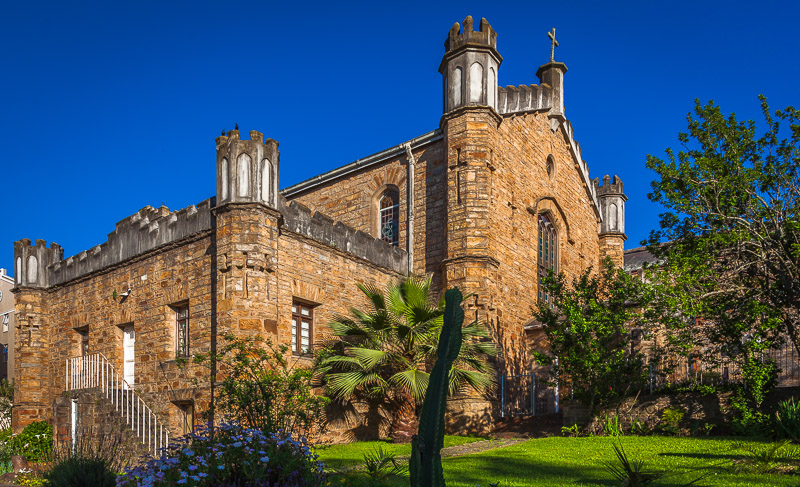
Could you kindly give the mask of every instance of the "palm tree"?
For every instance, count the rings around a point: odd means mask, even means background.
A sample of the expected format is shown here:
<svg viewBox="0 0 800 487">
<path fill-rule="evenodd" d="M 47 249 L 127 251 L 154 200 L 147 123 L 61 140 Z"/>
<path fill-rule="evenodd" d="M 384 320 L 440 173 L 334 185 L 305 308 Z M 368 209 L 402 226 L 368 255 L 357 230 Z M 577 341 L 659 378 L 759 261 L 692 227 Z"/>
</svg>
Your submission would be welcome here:
<svg viewBox="0 0 800 487">
<path fill-rule="evenodd" d="M 416 409 L 424 398 L 429 379 L 429 371 L 435 359 L 438 341 L 443 322 L 444 300 L 435 301 L 431 295 L 431 278 L 407 278 L 388 286 L 383 292 L 377 287 L 359 284 L 359 288 L 369 300 L 372 308 L 366 312 L 351 307 L 351 316 L 339 316 L 329 325 L 339 339 L 329 347 L 327 356 L 320 360 L 317 371 L 322 377 L 333 396 L 341 400 L 347 400 L 358 394 L 363 394 L 372 399 L 383 399 L 389 405 L 392 415 L 390 433 L 394 441 L 408 441 L 416 431 L 417 416 Z M 460 354 L 450 373 L 450 394 L 471 388 L 480 393 L 488 391 L 494 383 L 492 367 L 488 359 L 496 353 L 495 345 L 488 339 L 489 333 L 485 326 L 477 320 L 462 327 L 464 339 Z"/>
</svg>

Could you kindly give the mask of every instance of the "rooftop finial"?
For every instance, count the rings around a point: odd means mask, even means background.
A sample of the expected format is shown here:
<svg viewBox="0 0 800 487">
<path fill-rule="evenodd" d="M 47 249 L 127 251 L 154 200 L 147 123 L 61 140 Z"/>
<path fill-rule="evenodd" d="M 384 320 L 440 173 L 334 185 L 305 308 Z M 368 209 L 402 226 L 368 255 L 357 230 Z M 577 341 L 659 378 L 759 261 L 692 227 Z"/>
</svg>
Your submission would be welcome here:
<svg viewBox="0 0 800 487">
<path fill-rule="evenodd" d="M 552 32 L 548 32 L 548 37 L 551 41 L 551 52 L 550 61 L 554 63 L 554 48 L 559 46 L 558 40 L 557 42 L 556 38 L 556 29 L 554 28 L 553 27 Z"/>
<path fill-rule="evenodd" d="M 239 130 L 238 123 L 235 123 L 235 128 L 234 128 L 235 130 Z"/>
</svg>

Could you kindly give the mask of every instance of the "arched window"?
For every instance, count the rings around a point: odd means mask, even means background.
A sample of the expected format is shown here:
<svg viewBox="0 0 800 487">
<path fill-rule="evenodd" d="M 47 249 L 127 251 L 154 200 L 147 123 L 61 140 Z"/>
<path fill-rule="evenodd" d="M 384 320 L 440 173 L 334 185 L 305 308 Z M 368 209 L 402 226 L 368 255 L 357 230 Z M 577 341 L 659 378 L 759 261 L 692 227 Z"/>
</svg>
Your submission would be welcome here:
<svg viewBox="0 0 800 487">
<path fill-rule="evenodd" d="M 380 238 L 393 245 L 398 245 L 399 241 L 399 195 L 397 190 L 389 189 L 384 192 L 379 201 L 378 209 L 379 207 Z"/>
<path fill-rule="evenodd" d="M 543 285 L 543 281 L 550 271 L 556 272 L 557 237 L 555 228 L 549 217 L 545 214 L 540 214 L 538 224 L 538 297 L 540 301 L 549 302 L 550 298 L 549 294 L 545 292 Z"/>
</svg>

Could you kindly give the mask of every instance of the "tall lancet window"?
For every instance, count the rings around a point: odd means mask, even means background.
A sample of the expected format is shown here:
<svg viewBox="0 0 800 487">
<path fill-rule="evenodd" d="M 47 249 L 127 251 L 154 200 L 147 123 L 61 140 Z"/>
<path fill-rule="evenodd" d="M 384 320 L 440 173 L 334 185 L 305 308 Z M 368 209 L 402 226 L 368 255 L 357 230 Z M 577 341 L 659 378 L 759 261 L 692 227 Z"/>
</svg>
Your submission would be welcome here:
<svg viewBox="0 0 800 487">
<path fill-rule="evenodd" d="M 550 298 L 549 294 L 544 290 L 543 281 L 550 271 L 556 272 L 557 237 L 555 228 L 549 217 L 544 214 L 540 214 L 538 224 L 538 297 L 540 301 L 549 302 Z"/>
<path fill-rule="evenodd" d="M 396 246 L 399 242 L 399 196 L 398 191 L 389 188 L 382 196 L 379 201 L 380 231 L 380 238 L 389 243 Z"/>
</svg>

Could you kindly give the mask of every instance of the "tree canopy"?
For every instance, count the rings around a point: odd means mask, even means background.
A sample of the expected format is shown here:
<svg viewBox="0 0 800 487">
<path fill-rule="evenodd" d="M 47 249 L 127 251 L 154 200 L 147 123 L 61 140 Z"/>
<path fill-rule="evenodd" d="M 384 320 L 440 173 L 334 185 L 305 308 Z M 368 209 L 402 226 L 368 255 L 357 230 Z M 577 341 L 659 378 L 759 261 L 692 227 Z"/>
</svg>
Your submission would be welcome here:
<svg viewBox="0 0 800 487">
<path fill-rule="evenodd" d="M 711 317 L 713 325 L 705 328 L 718 335 L 711 342 L 720 343 L 723 336 L 738 340 L 762 343 L 787 336 L 800 350 L 800 112 L 792 107 L 772 112 L 762 95 L 763 126 L 752 120 L 738 121 L 733 113 L 726 115 L 712 100 L 703 106 L 698 100 L 693 112 L 688 115 L 688 132 L 678 134 L 682 150 L 667 149 L 665 160 L 649 154 L 646 166 L 657 174 L 649 198 L 668 210 L 660 215 L 660 230 L 651 232 L 649 243 L 653 252 L 669 269 L 672 282 L 683 288 L 682 309 L 677 310 L 686 318 Z M 686 333 L 687 327 L 678 327 Z"/>
</svg>

